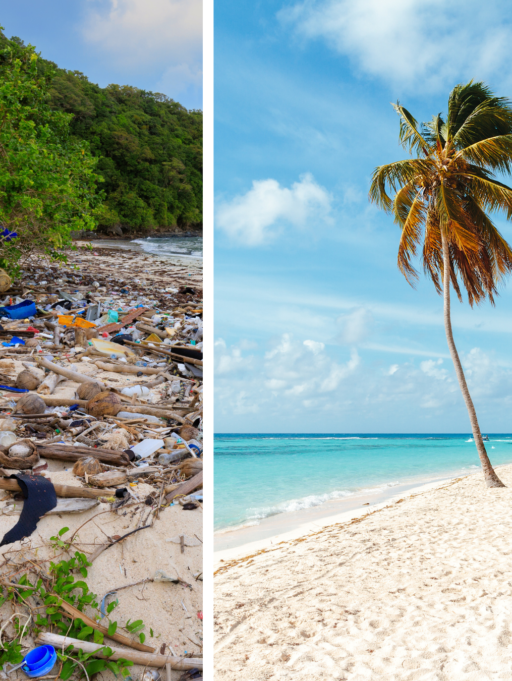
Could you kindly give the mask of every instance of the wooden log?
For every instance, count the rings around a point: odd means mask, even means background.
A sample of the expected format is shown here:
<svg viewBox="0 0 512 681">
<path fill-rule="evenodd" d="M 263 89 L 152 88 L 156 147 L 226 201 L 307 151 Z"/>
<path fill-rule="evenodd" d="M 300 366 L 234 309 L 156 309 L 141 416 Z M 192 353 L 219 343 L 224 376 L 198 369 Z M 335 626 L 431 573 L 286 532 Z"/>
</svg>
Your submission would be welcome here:
<svg viewBox="0 0 512 681">
<path fill-rule="evenodd" d="M 70 513 L 72 514 L 85 512 L 93 508 L 99 504 L 98 498 L 91 499 L 89 498 L 70 498 L 66 499 L 60 498 L 57 501 L 57 506 L 46 513 L 45 516 L 50 515 L 57 515 L 61 513 Z M 13 502 L 12 509 L 4 507 L 2 515 L 16 515 L 20 514 L 23 507 L 22 503 L 18 502 Z"/>
<path fill-rule="evenodd" d="M 80 619 L 87 625 L 109 637 L 117 642 L 143 652 L 154 653 L 155 649 L 149 646 L 140 643 L 120 633 L 108 634 L 108 629 L 89 617 L 69 603 L 61 599 L 59 606 L 65 613 L 71 616 L 73 620 Z M 57 594 L 51 594 L 55 597 L 60 598 Z"/>
<path fill-rule="evenodd" d="M 38 365 L 48 369 L 67 378 L 68 379 L 79 383 L 86 382 L 98 383 L 99 382 L 97 378 L 91 377 L 59 366 L 40 356 L 35 356 L 34 358 Z"/>
<path fill-rule="evenodd" d="M 164 408 L 150 407 L 142 405 L 127 406 L 123 404 L 120 410 L 121 411 L 132 413 L 139 413 L 156 416 L 162 418 L 173 419 L 183 424 L 189 424 L 192 422 L 173 411 Z"/>
<path fill-rule="evenodd" d="M 119 373 L 134 374 L 158 374 L 166 371 L 166 368 L 139 367 L 126 364 L 113 364 L 98 360 L 93 361 L 96 365 L 96 366 L 104 371 Z"/>
<path fill-rule="evenodd" d="M 175 361 L 179 360 L 181 364 L 182 363 L 188 363 L 203 367 L 203 361 L 192 358 L 186 357 L 182 355 L 165 350 L 158 347 L 151 346 L 146 343 L 136 343 L 129 341 L 125 341 L 126 344 L 132 346 L 145 349 L 156 353 L 171 357 Z"/>
<path fill-rule="evenodd" d="M 67 498 L 85 498 L 94 499 L 102 497 L 115 495 L 115 489 L 106 489 L 100 490 L 63 485 L 54 484 L 55 491 L 57 496 Z M 21 492 L 21 489 L 16 479 L 10 479 L 0 478 L 0 489 L 17 492 Z"/>
<path fill-rule="evenodd" d="M 110 470 L 96 475 L 89 476 L 89 482 L 96 487 L 112 487 L 123 484 L 127 482 L 127 475 L 125 471 Z"/>
<path fill-rule="evenodd" d="M 174 498 L 181 495 L 186 496 L 194 491 L 203 485 L 203 470 L 195 476 L 178 486 L 177 488 L 173 489 L 166 494 L 165 499 L 168 503 L 172 502 Z M 169 488 L 163 489 L 165 494 Z"/>
<path fill-rule="evenodd" d="M 166 664 L 170 664 L 172 668 L 181 671 L 197 668 L 202 670 L 203 666 L 203 662 L 202 658 L 180 658 L 175 656 L 141 652 L 109 646 L 114 653 L 107 659 L 116 660 L 123 658 L 131 661 L 138 665 L 159 668 L 165 667 Z M 105 658 L 105 655 L 100 652 L 95 652 L 103 650 L 104 646 L 48 632 L 41 632 L 38 636 L 36 641 L 38 645 L 52 645 L 59 650 L 63 650 L 72 645 L 75 650 L 81 650 L 87 653 L 92 653 L 96 657 Z"/>
<path fill-rule="evenodd" d="M 145 323 L 140 322 L 136 324 L 136 328 L 142 331 L 149 333 L 153 333 L 162 339 L 168 336 L 165 330 L 161 330 L 155 327 Z"/>
<path fill-rule="evenodd" d="M 65 377 L 56 373 L 52 371 L 48 374 L 44 380 L 37 389 L 37 394 L 49 395 L 53 394 L 58 384 L 66 379 Z"/>
<path fill-rule="evenodd" d="M 128 455 L 122 451 L 112 450 L 82 446 L 70 446 L 58 444 L 52 444 L 42 445 L 36 445 L 38 452 L 41 457 L 66 461 L 76 461 L 85 457 L 93 457 L 105 463 L 112 465 L 127 466 L 130 462 Z"/>
</svg>

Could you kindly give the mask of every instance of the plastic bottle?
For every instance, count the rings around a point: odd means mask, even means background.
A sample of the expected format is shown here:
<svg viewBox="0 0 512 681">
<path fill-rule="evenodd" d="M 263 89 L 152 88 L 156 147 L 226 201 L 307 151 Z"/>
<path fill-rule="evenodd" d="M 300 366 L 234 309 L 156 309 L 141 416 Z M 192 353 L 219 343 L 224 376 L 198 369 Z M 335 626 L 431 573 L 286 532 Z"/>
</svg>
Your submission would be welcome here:
<svg viewBox="0 0 512 681">
<path fill-rule="evenodd" d="M 122 418 L 133 419 L 140 418 L 149 421 L 157 423 L 162 423 L 161 419 L 153 415 L 149 415 L 138 413 L 121 411 L 116 415 Z"/>
<path fill-rule="evenodd" d="M 14 443 L 18 439 L 14 433 L 10 431 L 0 431 L 0 446 L 7 447 L 8 447 Z"/>
<path fill-rule="evenodd" d="M 126 387 L 121 390 L 121 394 L 131 397 L 132 395 L 141 396 L 148 395 L 150 392 L 149 388 L 139 385 L 134 386 Z"/>
<path fill-rule="evenodd" d="M 156 451 L 164 446 L 164 441 L 159 439 L 146 439 L 131 448 L 137 459 L 145 458 L 152 455 Z"/>
</svg>

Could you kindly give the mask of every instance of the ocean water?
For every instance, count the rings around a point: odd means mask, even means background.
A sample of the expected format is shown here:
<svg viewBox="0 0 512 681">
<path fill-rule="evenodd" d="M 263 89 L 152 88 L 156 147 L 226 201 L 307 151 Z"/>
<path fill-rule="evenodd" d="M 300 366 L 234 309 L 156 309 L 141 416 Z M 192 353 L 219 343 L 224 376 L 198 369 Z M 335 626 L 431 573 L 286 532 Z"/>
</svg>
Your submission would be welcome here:
<svg viewBox="0 0 512 681">
<path fill-rule="evenodd" d="M 203 255 L 203 241 L 201 236 L 195 236 L 189 237 L 177 236 L 175 237 L 151 237 L 140 239 L 136 239 L 131 242 L 139 245 L 142 250 L 151 254 L 163 256 L 178 256 L 196 258 L 201 259 Z"/>
<path fill-rule="evenodd" d="M 340 499 L 359 493 L 384 491 L 400 484 L 417 483 L 434 479 L 472 473 L 480 469 L 478 455 L 471 435 L 448 435 L 343 435 L 243 434 L 220 434 L 215 436 L 215 527 L 216 531 L 257 523 L 266 517 L 321 505 L 329 500 Z M 486 447 L 493 465 L 512 463 L 512 434 L 491 435 Z"/>
</svg>

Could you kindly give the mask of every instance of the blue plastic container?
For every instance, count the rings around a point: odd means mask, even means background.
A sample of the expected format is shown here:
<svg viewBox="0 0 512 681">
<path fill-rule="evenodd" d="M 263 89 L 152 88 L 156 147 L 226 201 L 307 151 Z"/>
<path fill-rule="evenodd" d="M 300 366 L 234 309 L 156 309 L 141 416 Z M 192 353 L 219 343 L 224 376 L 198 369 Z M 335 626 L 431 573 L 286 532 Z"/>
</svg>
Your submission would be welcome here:
<svg viewBox="0 0 512 681">
<path fill-rule="evenodd" d="M 53 668 L 57 660 L 57 655 L 53 646 L 49 645 L 45 645 L 36 648 L 31 651 L 25 656 L 21 669 L 31 678 L 36 678 L 49 674 Z"/>
<path fill-rule="evenodd" d="M 10 306 L 0 307 L 0 317 L 7 317 L 10 319 L 24 319 L 30 317 L 35 316 L 36 312 L 36 307 L 34 301 L 26 300 L 16 305 Z"/>
</svg>

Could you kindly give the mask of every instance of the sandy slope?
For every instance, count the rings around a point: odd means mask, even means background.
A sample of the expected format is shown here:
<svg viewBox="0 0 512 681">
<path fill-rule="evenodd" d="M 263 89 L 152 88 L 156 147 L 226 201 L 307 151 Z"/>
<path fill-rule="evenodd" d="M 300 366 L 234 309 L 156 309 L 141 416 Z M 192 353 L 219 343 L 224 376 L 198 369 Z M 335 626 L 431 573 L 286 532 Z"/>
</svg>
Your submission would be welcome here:
<svg viewBox="0 0 512 681">
<path fill-rule="evenodd" d="M 497 469 L 508 488 L 487 490 L 479 473 L 392 505 L 363 519 L 324 528 L 317 535 L 285 543 L 277 549 L 237 564 L 224 563 L 226 567 L 217 574 L 215 587 L 216 611 L 216 681 L 279 679 L 396 680 L 470 681 L 512 679 L 512 465 Z"/>
</svg>

